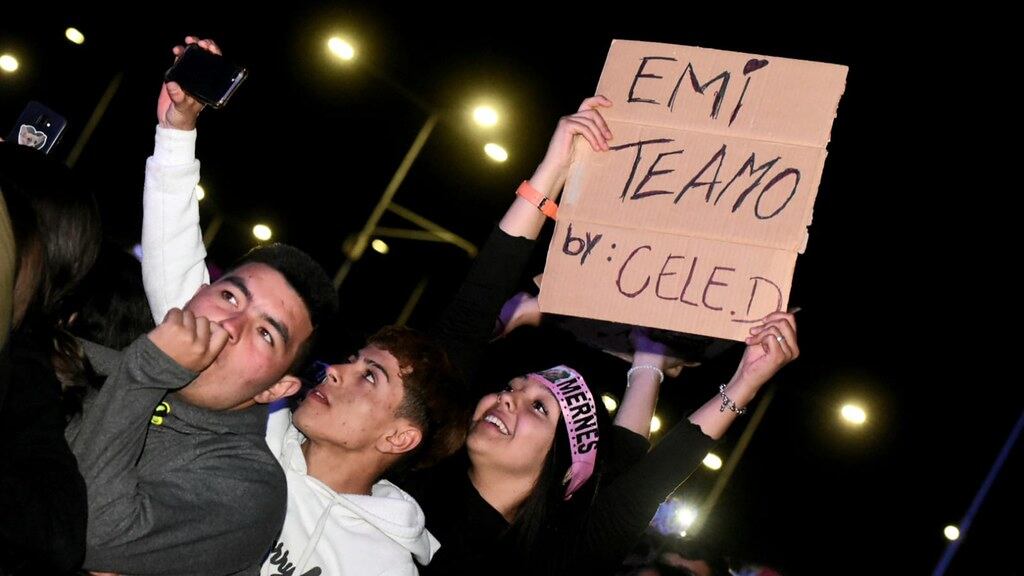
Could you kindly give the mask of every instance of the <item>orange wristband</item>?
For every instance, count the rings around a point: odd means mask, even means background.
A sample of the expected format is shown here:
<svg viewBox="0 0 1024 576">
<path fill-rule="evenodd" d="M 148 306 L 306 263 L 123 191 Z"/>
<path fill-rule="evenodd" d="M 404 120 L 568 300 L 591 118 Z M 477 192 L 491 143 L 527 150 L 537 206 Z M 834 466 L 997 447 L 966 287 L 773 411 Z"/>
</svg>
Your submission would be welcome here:
<svg viewBox="0 0 1024 576">
<path fill-rule="evenodd" d="M 557 219 L 557 211 L 558 207 L 556 202 L 546 197 L 537 190 L 525 179 L 516 190 L 516 195 L 526 200 L 535 206 L 546 216 L 554 220 Z"/>
</svg>

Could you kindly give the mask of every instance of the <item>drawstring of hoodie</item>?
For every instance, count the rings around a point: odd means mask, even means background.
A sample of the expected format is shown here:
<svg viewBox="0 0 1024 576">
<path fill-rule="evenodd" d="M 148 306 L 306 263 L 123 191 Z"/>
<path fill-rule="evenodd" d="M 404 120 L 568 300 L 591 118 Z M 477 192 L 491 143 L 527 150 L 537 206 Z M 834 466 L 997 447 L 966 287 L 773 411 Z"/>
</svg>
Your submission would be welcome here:
<svg viewBox="0 0 1024 576">
<path fill-rule="evenodd" d="M 324 509 L 318 520 L 316 527 L 305 547 L 302 554 L 296 564 L 296 573 L 301 574 L 305 571 L 307 563 L 314 552 L 330 517 L 330 512 L 332 508 L 336 503 L 333 497 Z"/>
</svg>

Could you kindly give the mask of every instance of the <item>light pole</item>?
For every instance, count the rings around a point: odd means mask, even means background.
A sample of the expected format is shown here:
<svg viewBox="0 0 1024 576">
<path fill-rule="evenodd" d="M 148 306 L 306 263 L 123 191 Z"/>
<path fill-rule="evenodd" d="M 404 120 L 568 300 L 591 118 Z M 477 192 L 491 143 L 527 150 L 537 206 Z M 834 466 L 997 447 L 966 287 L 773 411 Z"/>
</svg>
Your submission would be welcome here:
<svg viewBox="0 0 1024 576">
<path fill-rule="evenodd" d="M 441 113 L 398 82 L 372 67 L 364 67 L 370 74 L 387 84 L 428 114 L 428 116 L 364 225 L 351 241 L 345 250 L 345 259 L 334 275 L 334 286 L 339 288 L 351 271 L 354 264 L 360 260 L 373 236 L 383 236 L 414 240 L 452 243 L 472 257 L 476 255 L 478 249 L 474 244 L 434 222 L 408 209 L 393 203 L 394 196 L 441 118 Z M 348 43 L 336 37 L 328 40 L 328 46 L 332 53 L 347 62 L 355 57 L 355 49 Z M 417 227 L 410 229 L 378 226 L 381 218 L 388 210 Z M 479 124 L 486 126 L 494 125 L 497 121 L 497 114 L 492 110 L 482 112 L 478 110 L 473 114 Z"/>
<path fill-rule="evenodd" d="M 334 279 L 334 284 L 336 288 L 340 286 L 350 271 L 353 264 L 361 258 L 373 233 L 380 219 L 390 204 L 392 199 L 408 173 L 413 163 L 423 148 L 438 121 L 438 114 L 433 111 L 419 131 L 415 139 L 384 191 L 364 225 L 346 254 L 346 258 L 336 273 Z"/>
</svg>

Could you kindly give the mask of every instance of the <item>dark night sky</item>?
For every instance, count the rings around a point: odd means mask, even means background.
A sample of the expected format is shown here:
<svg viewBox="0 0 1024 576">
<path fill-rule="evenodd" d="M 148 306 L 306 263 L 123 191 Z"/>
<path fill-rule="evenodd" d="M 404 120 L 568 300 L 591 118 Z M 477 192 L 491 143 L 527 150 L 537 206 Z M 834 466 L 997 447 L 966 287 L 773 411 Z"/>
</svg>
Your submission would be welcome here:
<svg viewBox="0 0 1024 576">
<path fill-rule="evenodd" d="M 277 239 L 303 247 L 332 271 L 342 262 L 342 240 L 361 226 L 427 115 L 381 78 L 391 78 L 436 108 L 451 112 L 434 133 L 395 200 L 479 244 L 539 160 L 558 116 L 570 112 L 594 89 L 612 38 L 658 41 L 849 65 L 848 83 L 835 123 L 807 251 L 798 262 L 791 303 L 800 307 L 802 357 L 779 376 L 776 396 L 706 529 L 729 553 L 778 566 L 785 574 L 924 573 L 933 569 L 945 546 L 941 528 L 960 521 L 1023 407 L 1016 347 L 1012 258 L 1003 258 L 1013 231 L 1016 164 L 987 135 L 1009 120 L 996 51 L 985 37 L 967 38 L 971 16 L 959 16 L 958 25 L 869 13 L 807 22 L 808 14 L 699 10 L 677 3 L 631 8 L 621 15 L 584 5 L 572 10 L 514 5 L 485 20 L 384 3 L 361 5 L 293 1 L 276 8 L 162 7 L 163 16 L 135 10 L 112 17 L 109 7 L 24 9 L 0 15 L 0 51 L 18 52 L 23 67 L 16 76 L 0 75 L 0 126 L 10 126 L 28 100 L 37 99 L 67 116 L 71 125 L 55 155 L 67 155 L 111 78 L 124 73 L 112 103 L 77 165 L 96 184 L 108 234 L 126 244 L 137 241 L 141 220 L 141 188 L 145 157 L 151 152 L 155 97 L 173 45 L 189 33 L 216 38 L 230 58 L 248 66 L 252 74 L 225 111 L 203 112 L 198 153 L 209 198 L 203 205 L 204 222 L 221 213 L 226 220 L 210 250 L 214 261 L 228 263 L 251 244 L 248 230 L 257 218 L 272 224 Z M 451 245 L 395 241 L 386 257 L 369 251 L 341 291 L 345 322 L 356 335 L 394 320 L 421 277 L 429 283 L 411 324 L 428 325 L 467 269 L 470 259 Z M 1021 460 L 1019 447 L 996 482 L 958 553 L 951 574 L 1021 573 L 1008 551 L 1019 538 Z M 499 167 L 482 159 L 480 138 L 461 127 L 466 94 L 499 94 L 508 114 L 499 138 L 511 151 L 511 160 Z M 682 382 L 667 383 L 659 411 L 672 421 L 715 388 L 735 359 L 728 355 Z M 361 69 L 346 69 L 326 59 L 324 41 L 332 31 L 355 31 L 366 57 Z M 870 424 L 855 433 L 838 425 L 838 403 L 854 396 L 868 405 Z M 701 470 L 681 492 L 696 499 L 708 490 L 714 473 Z M 62 38 L 68 24 L 83 30 L 88 41 L 76 47 Z M 718 451 L 727 455 L 743 429 L 735 427 Z M 386 215 L 383 225 L 402 224 Z"/>
</svg>

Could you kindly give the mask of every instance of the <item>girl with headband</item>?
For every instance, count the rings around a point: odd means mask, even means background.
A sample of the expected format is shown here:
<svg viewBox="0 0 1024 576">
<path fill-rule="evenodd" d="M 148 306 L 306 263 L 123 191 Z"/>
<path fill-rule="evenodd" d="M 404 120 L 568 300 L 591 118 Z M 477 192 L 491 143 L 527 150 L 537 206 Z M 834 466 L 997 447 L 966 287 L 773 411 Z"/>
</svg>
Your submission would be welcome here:
<svg viewBox="0 0 1024 576">
<path fill-rule="evenodd" d="M 792 314 L 774 313 L 753 329 L 736 375 L 715 396 L 676 427 L 649 453 L 647 439 L 661 379 L 682 364 L 664 349 L 650 346 L 636 352 L 627 388 L 613 426 L 600 422 L 608 417 L 579 372 L 568 366 L 545 367 L 510 381 L 497 391 L 484 395 L 474 408 L 465 450 L 431 468 L 418 471 L 401 483 L 423 507 L 428 528 L 442 547 L 421 574 L 515 573 L 519 574 L 613 573 L 642 533 L 661 502 L 700 465 L 702 459 L 768 379 L 799 354 Z M 545 219 L 556 215 L 555 201 L 565 181 L 577 135 L 598 152 L 608 150 L 612 135 L 598 109 L 613 104 L 601 95 L 585 99 L 578 112 L 560 119 L 545 157 L 530 180 L 521 184 L 514 202 L 482 250 L 476 264 L 434 332 L 469 382 L 481 385 L 474 376 L 502 305 L 514 292 Z M 610 471 L 599 483 L 599 469 Z"/>
</svg>

